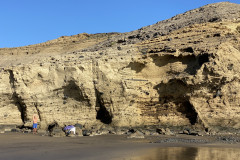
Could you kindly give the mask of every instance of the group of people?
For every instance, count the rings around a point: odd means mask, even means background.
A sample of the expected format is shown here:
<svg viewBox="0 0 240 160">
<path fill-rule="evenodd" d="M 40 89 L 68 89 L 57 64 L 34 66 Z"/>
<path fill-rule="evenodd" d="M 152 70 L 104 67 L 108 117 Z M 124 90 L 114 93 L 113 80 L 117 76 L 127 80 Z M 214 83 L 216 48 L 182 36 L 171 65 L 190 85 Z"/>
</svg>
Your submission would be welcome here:
<svg viewBox="0 0 240 160">
<path fill-rule="evenodd" d="M 33 128 L 32 126 L 33 130 L 33 134 L 37 134 L 37 130 L 38 120 L 39 119 L 38 115 L 34 114 L 33 117 Z M 63 130 L 67 133 L 65 134 L 70 134 L 72 131 L 75 135 L 76 131 L 76 130 L 75 126 L 71 125 L 67 125 L 69 126 L 65 126 Z"/>
</svg>

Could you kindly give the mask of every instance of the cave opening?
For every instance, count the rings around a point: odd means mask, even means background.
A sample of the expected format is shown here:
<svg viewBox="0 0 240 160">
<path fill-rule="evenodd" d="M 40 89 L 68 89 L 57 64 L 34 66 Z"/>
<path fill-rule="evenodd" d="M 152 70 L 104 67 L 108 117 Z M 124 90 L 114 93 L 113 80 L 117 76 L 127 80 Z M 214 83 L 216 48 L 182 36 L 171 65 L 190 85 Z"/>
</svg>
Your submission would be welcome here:
<svg viewBox="0 0 240 160">
<path fill-rule="evenodd" d="M 16 93 L 15 88 L 15 79 L 14 75 L 13 70 L 8 70 L 9 74 L 9 84 L 10 82 L 12 89 L 13 87 L 14 92 L 12 94 L 12 98 L 11 96 L 12 102 L 10 103 L 12 103 L 16 106 L 17 106 L 18 109 L 21 115 L 21 119 L 24 124 L 26 124 L 24 123 L 28 120 L 27 118 L 27 114 L 26 110 L 27 110 L 26 104 L 25 104 L 23 99 L 19 96 L 20 95 Z"/>
<path fill-rule="evenodd" d="M 186 48 L 180 49 L 181 53 L 182 52 L 194 53 L 194 51 L 192 47 L 188 47 Z"/>
<path fill-rule="evenodd" d="M 106 111 L 108 110 L 104 107 L 100 107 L 100 109 L 98 110 L 96 118 L 102 122 L 106 124 L 110 124 L 112 121 L 112 117 L 110 115 L 109 111 Z"/>
<path fill-rule="evenodd" d="M 17 107 L 21 115 L 21 119 L 24 124 L 27 120 L 27 116 L 26 109 L 27 111 L 26 104 L 25 105 L 24 101 L 15 91 L 12 96 L 13 104 L 15 104 Z"/>
<path fill-rule="evenodd" d="M 204 63 L 209 62 L 209 55 L 207 54 L 201 54 L 203 55 L 199 55 L 198 60 L 199 66 L 201 67 Z"/>
<path fill-rule="evenodd" d="M 190 123 L 192 124 L 190 125 L 194 125 L 196 124 L 198 119 L 198 115 L 192 104 L 188 101 L 185 101 L 184 103 L 183 101 L 177 109 L 177 111 L 185 115 L 186 117 L 187 118 L 188 118 Z"/>
<path fill-rule="evenodd" d="M 53 122 L 53 123 L 48 125 L 48 131 L 51 133 L 52 132 L 54 128 L 59 126 L 57 122 Z"/>
<path fill-rule="evenodd" d="M 98 91 L 95 87 L 96 101 L 96 108 L 98 108 L 97 113 L 96 119 L 100 120 L 102 123 L 106 124 L 110 124 L 112 121 L 112 116 L 108 110 L 106 108 L 104 101 L 102 97 L 103 93 Z"/>
<path fill-rule="evenodd" d="M 64 98 L 62 99 L 66 100 L 67 98 L 71 98 L 77 101 L 82 102 L 86 102 L 88 105 L 90 102 L 90 100 L 89 100 L 87 95 L 83 94 L 82 90 L 79 87 L 72 79 L 71 82 L 70 80 L 66 86 L 63 86 L 64 92 L 63 90 Z M 64 102 L 66 102 L 65 100 Z"/>
</svg>

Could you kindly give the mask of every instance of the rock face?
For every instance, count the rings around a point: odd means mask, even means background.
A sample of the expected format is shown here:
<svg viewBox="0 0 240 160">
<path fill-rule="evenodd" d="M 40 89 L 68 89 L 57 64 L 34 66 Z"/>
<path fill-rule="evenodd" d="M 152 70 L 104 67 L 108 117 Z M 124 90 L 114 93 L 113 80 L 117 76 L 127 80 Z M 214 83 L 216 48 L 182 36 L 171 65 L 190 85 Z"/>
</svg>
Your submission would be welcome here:
<svg viewBox="0 0 240 160">
<path fill-rule="evenodd" d="M 240 5 L 224 2 L 202 7 L 174 17 L 151 26 L 145 27 L 137 31 L 122 34 L 118 33 L 100 34 L 91 35 L 87 34 L 81 34 L 74 36 L 64 37 L 44 43 L 25 47 L 0 49 L 1 58 L 0 65 L 1 69 L 0 76 L 1 81 L 0 88 L 1 92 L 0 119 L 0 125 L 12 125 L 29 127 L 33 124 L 31 120 L 34 113 L 39 115 L 41 129 L 47 129 L 56 124 L 60 126 L 80 123 L 86 128 L 107 126 L 114 127 L 141 127 L 152 126 L 183 127 L 188 126 L 206 130 L 213 129 L 217 130 L 226 129 L 240 129 L 240 109 L 240 77 Z"/>
</svg>

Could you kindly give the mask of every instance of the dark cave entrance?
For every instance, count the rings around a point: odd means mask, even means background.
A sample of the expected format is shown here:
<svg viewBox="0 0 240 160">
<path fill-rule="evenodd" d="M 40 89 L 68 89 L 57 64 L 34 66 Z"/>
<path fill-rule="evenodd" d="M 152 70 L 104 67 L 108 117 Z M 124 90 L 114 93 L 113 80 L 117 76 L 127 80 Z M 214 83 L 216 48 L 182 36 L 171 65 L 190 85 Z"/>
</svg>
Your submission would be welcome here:
<svg viewBox="0 0 240 160">
<path fill-rule="evenodd" d="M 55 129 L 53 128 L 59 127 L 58 123 L 56 122 L 54 122 L 48 125 L 48 129 L 47 129 L 50 133 Z"/>
<path fill-rule="evenodd" d="M 12 94 L 12 98 L 11 96 L 12 102 L 10 102 L 17 106 L 18 109 L 21 115 L 21 119 L 24 124 L 28 119 L 27 118 L 27 111 L 26 113 L 27 108 L 25 103 L 24 102 L 24 101 L 19 94 L 16 93 L 15 88 L 15 79 L 14 75 L 13 70 L 8 70 L 9 74 L 9 82 L 11 85 L 12 89 L 14 89 L 14 92 Z"/>
<path fill-rule="evenodd" d="M 97 113 L 96 119 L 100 120 L 102 123 L 106 124 L 110 124 L 112 121 L 112 116 L 108 110 L 106 108 L 104 101 L 102 97 L 103 93 L 98 91 L 95 87 L 96 101 L 96 108 L 98 108 Z"/>
<path fill-rule="evenodd" d="M 107 111 L 105 107 L 100 107 L 100 110 L 98 110 L 96 118 L 97 119 L 106 124 L 110 124 L 112 121 L 112 117 L 111 117 L 109 112 Z"/>
<path fill-rule="evenodd" d="M 12 96 L 13 104 L 15 104 L 18 108 L 19 112 L 20 110 L 22 122 L 25 123 L 27 121 L 26 104 L 25 104 L 23 99 L 15 92 L 14 92 Z"/>
<path fill-rule="evenodd" d="M 200 67 L 204 64 L 204 63 L 209 62 L 209 55 L 207 54 L 201 54 L 203 55 L 199 55 L 198 58 L 198 63 Z"/>
<path fill-rule="evenodd" d="M 185 102 L 179 104 L 179 108 L 178 106 L 177 111 L 185 115 L 186 117 L 187 118 L 188 118 L 190 123 L 192 124 L 190 125 L 194 125 L 196 124 L 198 119 L 198 115 L 191 103 L 189 101 L 185 101 Z"/>
</svg>

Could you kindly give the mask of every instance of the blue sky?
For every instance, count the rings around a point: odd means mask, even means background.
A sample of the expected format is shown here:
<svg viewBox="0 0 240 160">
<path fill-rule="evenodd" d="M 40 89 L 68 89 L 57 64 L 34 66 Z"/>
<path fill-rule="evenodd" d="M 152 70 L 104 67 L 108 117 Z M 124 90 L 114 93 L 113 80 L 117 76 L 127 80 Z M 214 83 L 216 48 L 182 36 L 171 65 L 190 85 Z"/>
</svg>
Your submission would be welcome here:
<svg viewBox="0 0 240 160">
<path fill-rule="evenodd" d="M 138 29 L 145 26 L 153 24 L 159 21 L 167 19 L 171 17 L 189 10 L 197 8 L 207 4 L 218 2 L 223 2 L 218 0 L 152 0 L 83 0 L 15 0 L 0 0 L 0 18 L 1 22 L 0 33 L 0 48 L 11 47 L 16 47 L 34 44 L 43 42 L 57 38 L 61 36 L 69 36 L 85 32 L 88 33 L 123 32 L 127 32 Z M 240 3 L 240 0 L 230 0 L 230 2 L 236 3 Z"/>
</svg>

